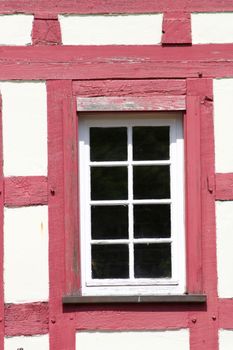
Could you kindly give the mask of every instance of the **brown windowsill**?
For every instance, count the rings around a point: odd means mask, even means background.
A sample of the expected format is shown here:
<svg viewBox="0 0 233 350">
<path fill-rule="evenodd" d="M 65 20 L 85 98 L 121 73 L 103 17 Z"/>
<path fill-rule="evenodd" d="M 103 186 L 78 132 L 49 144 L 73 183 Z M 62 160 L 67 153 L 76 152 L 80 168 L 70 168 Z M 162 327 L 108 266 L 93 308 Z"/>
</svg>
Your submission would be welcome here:
<svg viewBox="0 0 233 350">
<path fill-rule="evenodd" d="M 63 304 L 89 304 L 112 303 L 205 303 L 208 297 L 204 294 L 186 294 L 184 295 L 164 295 L 142 296 L 85 296 L 75 295 L 65 296 L 62 298 Z"/>
</svg>

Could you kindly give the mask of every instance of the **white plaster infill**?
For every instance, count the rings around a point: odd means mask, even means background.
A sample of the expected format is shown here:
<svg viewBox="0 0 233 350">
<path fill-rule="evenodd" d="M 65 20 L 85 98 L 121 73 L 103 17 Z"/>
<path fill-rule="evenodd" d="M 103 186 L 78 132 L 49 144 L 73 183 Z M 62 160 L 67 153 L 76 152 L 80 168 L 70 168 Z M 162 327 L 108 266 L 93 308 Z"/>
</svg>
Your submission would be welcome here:
<svg viewBox="0 0 233 350">
<path fill-rule="evenodd" d="M 233 338 L 233 330 L 226 330 L 222 329 L 220 330 L 219 331 L 219 350 L 232 350 Z"/>
<path fill-rule="evenodd" d="M 134 14 L 132 15 L 60 15 L 59 18 L 61 28 L 62 40 L 63 45 L 147 45 L 160 44 L 162 35 L 162 24 L 163 14 Z"/>
<path fill-rule="evenodd" d="M 218 13 L 195 13 L 191 14 L 192 39 L 192 44 L 198 44 L 221 43 L 233 43 L 233 12 L 229 13 L 220 12 Z"/>
<path fill-rule="evenodd" d="M 233 172 L 233 139 L 232 135 L 233 125 L 233 117 L 232 119 L 233 111 L 233 78 L 227 78 L 225 79 L 215 79 L 213 84 L 214 96 L 214 125 L 215 147 L 215 169 L 217 173 L 222 173 Z"/>
<path fill-rule="evenodd" d="M 49 293 L 48 258 L 48 206 L 32 206 L 34 207 L 10 208 L 5 208 L 4 215 L 4 298 L 6 303 L 23 303 L 47 301 Z"/>
<path fill-rule="evenodd" d="M 220 298 L 233 298 L 233 253 L 232 255 L 233 237 L 233 201 L 225 201 L 223 202 L 216 202 L 216 217 L 217 239 L 217 259 L 218 281 L 218 294 Z"/>
<path fill-rule="evenodd" d="M 4 176 L 33 176 L 42 175 L 47 176 L 47 100 L 46 83 L 42 81 L 35 82 L 29 81 L 17 81 L 13 82 L 0 82 L 0 87 L 2 98 L 3 140 Z"/>
<path fill-rule="evenodd" d="M 34 336 L 24 336 L 6 337 L 4 341 L 4 349 L 7 350 L 15 350 L 19 349 L 28 350 L 49 350 L 49 336 L 47 335 L 38 335 Z"/>
<path fill-rule="evenodd" d="M 9 15 L 0 15 L 0 45 L 14 45 L 12 46 L 30 45 L 32 41 L 31 37 L 32 31 L 33 21 L 34 15 L 16 14 L 11 14 Z"/>
<path fill-rule="evenodd" d="M 117 350 L 121 349 L 134 350 L 140 350 L 146 347 L 147 350 L 163 349 L 164 350 L 176 349 L 183 350 L 189 350 L 189 333 L 188 329 L 179 329 L 181 330 L 163 331 L 120 331 L 114 332 L 110 331 L 106 332 L 84 331 L 76 332 L 76 350 L 88 350 L 92 349 L 99 350 Z"/>
</svg>

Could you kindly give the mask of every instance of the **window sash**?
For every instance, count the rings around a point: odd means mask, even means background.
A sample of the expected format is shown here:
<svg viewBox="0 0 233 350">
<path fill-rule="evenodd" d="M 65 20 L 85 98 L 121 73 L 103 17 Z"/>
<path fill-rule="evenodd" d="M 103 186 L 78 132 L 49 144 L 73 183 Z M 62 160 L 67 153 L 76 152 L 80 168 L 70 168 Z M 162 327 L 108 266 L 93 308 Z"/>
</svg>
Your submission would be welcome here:
<svg viewBox="0 0 233 350">
<path fill-rule="evenodd" d="M 82 290 L 83 294 L 87 294 L 91 293 L 100 294 L 106 292 L 106 288 L 116 294 L 123 291 L 125 286 L 131 287 L 124 293 L 134 293 L 138 292 L 147 293 L 149 291 L 155 294 L 162 293 L 184 293 L 185 289 L 185 249 L 184 226 L 184 178 L 183 139 L 182 122 L 180 114 L 170 113 L 164 113 L 161 119 L 161 114 L 155 113 L 151 114 L 143 113 L 136 114 L 132 113 L 129 119 L 124 118 L 116 118 L 112 113 L 113 119 L 99 118 L 97 120 L 98 115 L 90 118 L 80 116 L 79 129 L 80 173 L 81 232 L 81 264 Z M 123 240 L 131 245 L 130 254 L 130 279 L 91 279 L 91 251 L 90 246 L 91 242 L 101 245 L 101 240 L 96 241 L 91 239 L 91 221 L 90 210 L 92 204 L 104 205 L 121 204 L 125 204 L 129 205 L 129 239 Z M 171 237 L 168 239 L 153 239 L 153 242 L 171 242 L 172 278 L 132 278 L 134 265 L 133 262 L 133 251 L 132 246 L 135 241 L 143 243 L 141 240 L 133 238 L 133 204 L 153 204 L 169 203 L 171 206 Z M 171 195 L 170 199 L 144 200 L 133 199 L 132 190 L 132 165 L 144 165 L 145 161 L 133 161 L 132 158 L 132 133 L 130 132 L 133 126 L 170 126 L 170 159 L 165 161 L 147 161 L 145 165 L 162 165 L 166 164 L 170 166 L 170 187 Z M 112 127 L 126 126 L 128 131 L 128 160 L 119 162 L 90 162 L 89 151 L 89 127 Z M 110 200 L 98 201 L 90 199 L 90 180 L 90 166 L 119 166 L 121 165 L 128 166 L 128 200 Z M 109 240 L 104 240 L 104 244 L 108 244 L 113 243 Z M 147 242 L 152 242 L 151 239 L 143 239 Z M 116 240 L 115 244 L 119 243 L 120 240 Z"/>
</svg>

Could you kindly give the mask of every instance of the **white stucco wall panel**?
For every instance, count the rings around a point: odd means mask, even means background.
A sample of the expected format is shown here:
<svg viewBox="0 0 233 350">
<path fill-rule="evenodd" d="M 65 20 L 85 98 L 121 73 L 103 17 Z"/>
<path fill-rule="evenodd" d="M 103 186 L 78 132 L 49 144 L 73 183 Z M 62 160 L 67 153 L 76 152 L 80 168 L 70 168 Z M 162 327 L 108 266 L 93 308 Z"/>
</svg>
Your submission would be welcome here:
<svg viewBox="0 0 233 350">
<path fill-rule="evenodd" d="M 20 81 L 16 82 L 0 82 L 0 89 L 2 94 L 3 112 L 3 145 L 4 167 L 4 176 L 11 176 L 47 175 L 47 101 L 46 84 L 43 82 L 25 82 Z"/>
<path fill-rule="evenodd" d="M 136 14 L 134 15 L 60 15 L 59 18 L 61 28 L 62 42 L 65 45 L 133 45 L 158 44 L 161 42 L 162 30 L 162 24 L 163 14 Z"/>
<path fill-rule="evenodd" d="M 9 15 L 0 15 L 0 45 L 27 45 L 31 44 L 31 37 L 33 22 L 33 15 L 15 14 L 11 14 Z"/>
<path fill-rule="evenodd" d="M 220 330 L 219 333 L 219 350 L 232 350 L 233 342 L 233 330 Z"/>
<path fill-rule="evenodd" d="M 49 339 L 48 335 L 39 335 L 37 336 L 20 336 L 5 338 L 4 345 L 5 350 L 15 350 L 19 349 L 28 350 L 49 350 Z"/>
<path fill-rule="evenodd" d="M 221 43 L 233 43 L 233 13 L 225 13 L 193 13 L 191 16 L 192 38 L 192 43 L 195 44 Z"/>
<path fill-rule="evenodd" d="M 99 350 L 117 350 L 121 349 L 134 350 L 141 350 L 146 347 L 147 350 L 153 350 L 157 349 L 170 350 L 170 349 L 177 350 L 189 350 L 189 331 L 185 329 L 180 330 L 170 331 L 133 331 L 125 332 L 127 331 L 119 332 L 76 332 L 76 350 L 88 350 L 92 349 Z"/>
<path fill-rule="evenodd" d="M 219 297 L 224 298 L 233 298 L 233 256 L 232 252 L 233 240 L 233 201 L 226 201 L 224 202 L 216 202 L 216 214 L 217 236 L 217 256 L 218 278 L 218 291 Z"/>
<path fill-rule="evenodd" d="M 215 145 L 215 166 L 216 172 L 224 173 L 227 172 L 233 172 L 233 139 L 232 135 L 233 123 L 233 79 L 214 79 L 214 123 Z"/>
<path fill-rule="evenodd" d="M 11 208 L 5 208 L 4 217 L 4 288 L 5 302 L 12 303 L 19 303 L 41 301 L 47 301 L 49 292 L 48 265 L 48 206 L 35 206 L 33 207 Z"/>
</svg>

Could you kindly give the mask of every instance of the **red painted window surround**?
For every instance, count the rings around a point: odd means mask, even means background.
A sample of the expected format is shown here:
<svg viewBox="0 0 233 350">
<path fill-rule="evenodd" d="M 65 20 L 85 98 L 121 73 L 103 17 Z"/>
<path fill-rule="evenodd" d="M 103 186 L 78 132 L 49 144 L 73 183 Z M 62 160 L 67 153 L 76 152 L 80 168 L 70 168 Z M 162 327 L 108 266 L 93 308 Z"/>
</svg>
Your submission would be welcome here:
<svg viewBox="0 0 233 350">
<path fill-rule="evenodd" d="M 214 155 L 212 93 L 212 79 L 199 78 L 182 80 L 141 80 L 75 81 L 67 80 L 47 82 L 48 96 L 48 122 L 49 156 L 48 188 L 50 247 L 49 257 L 50 261 L 50 294 L 49 305 L 50 333 L 50 345 L 52 349 L 75 349 L 75 330 L 81 329 L 92 330 L 128 330 L 165 329 L 190 328 L 190 345 L 192 350 L 206 350 L 206 343 L 209 349 L 217 350 L 218 338 L 218 322 L 215 322 L 218 309 L 216 259 L 215 220 Z M 179 304 L 172 306 L 168 304 L 132 305 L 127 304 L 119 306 L 113 305 L 62 305 L 62 296 L 66 295 L 77 294 L 80 287 L 80 268 L 78 230 L 79 225 L 78 180 L 78 163 L 77 138 L 78 122 L 76 101 L 77 97 L 120 96 L 130 96 L 136 98 L 140 96 L 153 97 L 162 97 L 161 102 L 166 102 L 166 97 L 176 96 L 177 100 L 185 98 L 186 106 L 184 117 L 186 184 L 186 230 L 187 252 L 187 284 L 189 293 L 205 293 L 207 297 L 207 303 L 203 305 Z M 206 340 L 200 344 L 200 339 Z"/>
<path fill-rule="evenodd" d="M 38 321 L 40 307 L 35 305 L 17 306 L 20 313 L 29 311 L 32 316 L 25 324 L 25 318 L 18 322 L 19 328 L 14 327 L 15 319 L 11 316 L 11 308 L 5 307 L 5 335 L 34 334 L 49 331 L 51 349 L 75 349 L 75 329 L 149 329 L 163 329 L 190 328 L 190 341 L 192 350 L 206 350 L 205 344 L 201 347 L 199 339 L 205 339 L 210 348 L 216 350 L 218 341 L 217 336 L 218 327 L 231 328 L 232 323 L 230 313 L 225 313 L 226 306 L 232 308 L 231 301 L 222 301 L 217 299 L 216 254 L 215 239 L 214 199 L 215 201 L 214 170 L 213 118 L 212 111 L 212 79 L 199 78 L 201 79 L 156 80 L 152 79 L 89 81 L 51 80 L 47 82 L 48 100 L 48 138 L 49 160 L 48 179 L 44 177 L 30 177 L 4 178 L 5 194 L 0 205 L 17 206 L 49 203 L 49 221 L 50 243 L 49 247 L 50 289 L 49 305 L 40 321 L 41 325 L 34 329 L 33 311 Z M 188 262 L 189 290 L 193 292 L 201 291 L 207 294 L 207 313 L 205 306 L 179 305 L 175 307 L 168 304 L 160 305 L 125 305 L 120 313 L 113 312 L 120 307 L 103 305 L 90 306 L 62 305 L 62 296 L 78 289 L 78 256 L 79 250 L 77 238 L 78 227 L 77 150 L 77 128 L 76 97 L 119 96 L 130 96 L 163 96 L 161 101 L 166 102 L 166 96 L 170 96 L 185 97 L 186 101 L 185 123 L 186 137 L 186 153 L 190 156 L 186 161 L 189 192 L 187 193 L 191 198 L 189 221 L 190 238 L 187 242 Z M 230 186 L 230 175 L 217 174 L 216 189 L 216 196 L 223 196 L 223 189 Z M 193 169 L 199 165 L 200 178 L 194 176 Z M 4 323 L 0 319 L 1 331 L 1 343 L 4 335 Z M 28 197 L 22 196 L 22 203 L 17 198 L 26 191 L 30 192 Z M 197 215 L 201 221 L 195 221 L 193 215 Z M 219 322 L 215 322 L 215 316 L 219 313 Z M 194 244 L 199 246 L 194 250 Z M 4 314 L 3 307 L 0 315 Z M 1 305 L 3 306 L 3 292 Z M 198 226 L 196 231 L 194 224 Z"/>
<path fill-rule="evenodd" d="M 47 81 L 48 103 L 48 146 L 49 154 L 48 177 L 19 177 L 2 179 L 5 189 L 5 198 L 2 198 L 1 211 L 3 216 L 3 205 L 17 206 L 49 203 L 49 222 L 50 242 L 49 246 L 50 290 L 49 305 L 18 305 L 17 310 L 12 306 L 5 305 L 5 333 L 4 322 L 0 319 L 1 344 L 5 335 L 36 334 L 49 332 L 51 349 L 75 349 L 75 330 L 82 329 L 142 330 L 151 329 L 165 329 L 190 328 L 190 341 L 192 350 L 206 350 L 206 343 L 210 349 L 217 350 L 218 339 L 217 334 L 218 328 L 232 328 L 231 312 L 232 301 L 217 300 L 217 287 L 214 203 L 215 199 L 214 172 L 214 156 L 212 98 L 212 79 L 201 78 L 197 79 L 159 80 L 154 79 L 89 81 L 51 80 Z M 120 307 L 115 305 L 76 306 L 62 305 L 62 296 L 78 290 L 78 256 L 79 250 L 77 238 L 78 227 L 77 150 L 77 128 L 76 97 L 129 96 L 163 96 L 162 101 L 166 102 L 166 96 L 170 96 L 185 97 L 186 102 L 185 123 L 186 154 L 191 155 L 186 159 L 187 175 L 191 175 L 187 184 L 190 188 L 188 194 L 191 199 L 189 222 L 190 238 L 187 242 L 188 262 L 189 290 L 195 292 L 200 290 L 208 295 L 207 306 L 177 304 L 175 307 L 168 304 L 146 305 L 125 305 Z M 216 174 L 216 196 L 227 199 L 225 193 L 231 191 L 231 174 Z M 17 313 L 32 316 L 17 320 L 18 328 L 14 324 Z M 0 316 L 4 315 L 3 290 L 0 294 L 2 310 Z M 200 177 L 195 177 L 193 171 L 199 163 Z M 22 201 L 18 199 L 25 191 L 30 193 L 27 197 L 22 196 Z M 195 223 L 193 213 L 202 221 Z M 43 316 L 39 316 L 41 308 L 43 307 Z M 40 323 L 35 329 L 35 320 Z M 205 343 L 200 344 L 200 339 L 205 339 Z M 194 243 L 199 246 L 194 250 Z M 220 321 L 215 321 L 218 314 Z M 1 240 L 3 240 L 3 235 L 1 230 Z M 194 225 L 198 226 L 196 231 Z"/>
<path fill-rule="evenodd" d="M 85 110 L 86 97 L 95 99 L 101 98 L 114 104 L 120 111 L 122 101 L 129 99 L 135 101 L 146 110 L 184 110 L 184 127 L 185 149 L 186 207 L 187 277 L 187 293 L 194 294 L 204 293 L 208 291 L 205 287 L 203 276 L 203 241 L 202 230 L 203 222 L 202 218 L 203 214 L 202 207 L 205 193 L 213 195 L 214 188 L 211 188 L 211 180 L 214 176 L 213 160 L 213 147 L 211 150 L 212 158 L 209 162 L 203 158 L 201 147 L 202 136 L 201 131 L 201 117 L 212 109 L 212 79 L 201 79 L 173 80 L 144 80 L 140 82 L 132 80 L 120 81 L 84 81 L 48 82 L 49 110 L 59 109 L 60 122 L 63 130 L 60 141 L 60 151 L 64 150 L 64 165 L 63 174 L 56 174 L 56 184 L 52 181 L 50 171 L 48 178 L 50 189 L 49 206 L 52 211 L 51 202 L 56 196 L 56 187 L 60 189 L 63 181 L 64 187 L 64 198 L 62 197 L 64 208 L 64 213 L 59 213 L 65 217 L 64 223 L 65 271 L 65 284 L 61 287 L 63 295 L 73 295 L 78 294 L 80 289 L 79 228 L 79 198 L 77 185 L 78 181 L 78 161 L 77 138 L 78 122 L 76 102 L 78 96 L 78 110 Z M 54 158 L 54 153 L 59 152 L 58 144 L 54 149 L 49 148 L 49 154 Z M 54 160 L 49 161 L 49 168 L 52 173 Z M 207 180 L 208 188 L 202 184 Z M 204 167 L 201 166 L 204 160 Z M 53 126 L 58 123 L 53 122 Z"/>
</svg>

